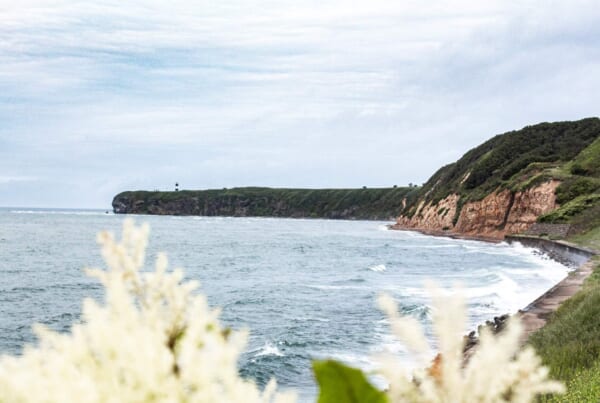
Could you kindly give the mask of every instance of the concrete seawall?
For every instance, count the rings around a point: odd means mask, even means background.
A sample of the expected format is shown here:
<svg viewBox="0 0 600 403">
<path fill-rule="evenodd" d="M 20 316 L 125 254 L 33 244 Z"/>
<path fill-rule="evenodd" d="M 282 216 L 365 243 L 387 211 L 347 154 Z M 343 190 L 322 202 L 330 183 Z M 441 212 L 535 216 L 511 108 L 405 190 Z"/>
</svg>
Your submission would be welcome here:
<svg viewBox="0 0 600 403">
<path fill-rule="evenodd" d="M 561 304 L 579 291 L 586 279 L 594 271 L 594 263 L 591 259 L 597 252 L 564 242 L 525 236 L 506 236 L 507 243 L 520 243 L 525 246 L 533 247 L 547 254 L 552 258 L 568 266 L 577 268 L 564 279 L 518 313 L 524 326 L 524 331 L 522 342 L 524 343 L 531 334 L 543 327 L 553 312 L 557 310 Z"/>
<path fill-rule="evenodd" d="M 561 263 L 571 267 L 578 267 L 584 264 L 593 256 L 597 254 L 595 251 L 587 249 L 567 243 L 563 241 L 558 241 L 550 240 L 534 237 L 519 235 L 507 235 L 505 238 L 506 242 L 511 243 L 519 243 L 528 247 L 533 247 L 547 254 L 553 259 L 558 261 Z"/>
</svg>

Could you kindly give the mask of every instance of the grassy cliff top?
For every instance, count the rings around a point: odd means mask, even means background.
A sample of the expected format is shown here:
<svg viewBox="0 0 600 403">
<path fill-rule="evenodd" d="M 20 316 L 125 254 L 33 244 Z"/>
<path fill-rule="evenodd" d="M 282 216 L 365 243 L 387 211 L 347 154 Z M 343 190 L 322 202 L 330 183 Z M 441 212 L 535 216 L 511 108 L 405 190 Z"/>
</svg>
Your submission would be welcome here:
<svg viewBox="0 0 600 403">
<path fill-rule="evenodd" d="M 442 167 L 424 184 L 421 195 L 426 200 L 435 202 L 453 193 L 457 193 L 469 200 L 479 200 L 499 187 L 510 188 L 528 187 L 537 182 L 548 178 L 570 176 L 569 168 L 575 167 L 574 172 L 588 175 L 597 175 L 599 170 L 598 163 L 598 144 L 584 154 L 584 150 L 600 137 L 600 118 L 588 118 L 571 122 L 541 123 L 498 135 L 469 151 L 456 162 Z"/>
<path fill-rule="evenodd" d="M 460 194 L 459 207 L 469 201 L 480 200 L 498 189 L 523 190 L 534 186 L 550 179 L 556 179 L 562 182 L 556 191 L 557 201 L 561 206 L 558 210 L 540 218 L 540 221 L 551 223 L 567 223 L 573 225 L 573 233 L 582 234 L 596 230 L 600 239 L 600 118 L 587 118 L 578 121 L 568 122 L 542 123 L 530 126 L 496 136 L 468 152 L 456 162 L 442 167 L 423 185 L 418 198 L 412 200 L 403 211 L 404 215 L 412 216 L 416 210 L 419 201 L 436 202 L 452 194 Z M 600 250 L 600 243 L 595 246 L 583 238 L 574 240 Z"/>
</svg>

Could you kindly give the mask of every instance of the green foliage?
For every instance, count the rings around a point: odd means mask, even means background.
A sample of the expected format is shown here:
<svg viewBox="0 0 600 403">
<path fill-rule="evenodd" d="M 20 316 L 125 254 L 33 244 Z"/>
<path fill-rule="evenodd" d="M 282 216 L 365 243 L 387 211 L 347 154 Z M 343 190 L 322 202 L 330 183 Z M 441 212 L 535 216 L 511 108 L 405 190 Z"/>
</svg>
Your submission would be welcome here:
<svg viewBox="0 0 600 403">
<path fill-rule="evenodd" d="M 600 139 L 599 138 L 579 154 L 572 162 L 570 172 L 575 175 L 580 175 L 600 177 Z"/>
<path fill-rule="evenodd" d="M 600 194 L 593 194 L 589 195 L 585 195 L 577 197 L 555 210 L 538 218 L 538 221 L 548 223 L 572 223 L 575 218 L 577 217 L 581 218 L 581 215 L 599 206 L 600 206 Z"/>
<path fill-rule="evenodd" d="M 549 366 L 552 377 L 565 381 L 568 387 L 568 395 L 554 398 L 546 397 L 540 401 L 581 402 L 598 402 L 600 397 L 600 268 L 596 267 L 595 271 L 587 280 L 582 290 L 564 303 L 552 316 L 545 326 L 530 337 L 529 342 L 542 358 L 544 364 Z"/>
<path fill-rule="evenodd" d="M 318 403 L 387 403 L 388 399 L 385 393 L 377 389 L 369 383 L 365 376 L 360 370 L 352 368 L 333 360 L 317 361 L 313 362 L 313 367 L 318 385 L 320 390 L 318 399 Z"/>
<path fill-rule="evenodd" d="M 569 237 L 569 241 L 573 242 L 582 246 L 600 251 L 600 225 L 598 225 L 582 233 L 579 233 Z"/>
<path fill-rule="evenodd" d="M 571 167 L 570 172 L 574 175 L 588 175 L 590 172 L 581 165 L 578 163 L 573 163 Z"/>
<path fill-rule="evenodd" d="M 600 179 L 578 176 L 574 176 L 567 179 L 556 189 L 557 203 L 563 204 L 572 200 L 579 196 L 589 194 L 594 192 L 600 190 Z"/>
<path fill-rule="evenodd" d="M 453 193 L 458 193 L 465 201 L 480 200 L 499 187 L 514 189 L 524 186 L 532 186 L 554 177 L 569 174 L 556 169 L 581 154 L 580 165 L 588 170 L 600 169 L 600 119 L 589 118 L 578 121 L 568 122 L 542 123 L 496 136 L 465 154 L 461 159 L 438 170 L 422 188 L 421 197 L 428 201 L 436 202 Z M 586 149 L 585 154 L 581 151 Z"/>
<path fill-rule="evenodd" d="M 576 371 L 572 379 L 567 384 L 567 393 L 560 397 L 559 401 L 566 403 L 598 403 L 600 396 L 600 361 L 590 368 L 583 369 Z"/>
</svg>

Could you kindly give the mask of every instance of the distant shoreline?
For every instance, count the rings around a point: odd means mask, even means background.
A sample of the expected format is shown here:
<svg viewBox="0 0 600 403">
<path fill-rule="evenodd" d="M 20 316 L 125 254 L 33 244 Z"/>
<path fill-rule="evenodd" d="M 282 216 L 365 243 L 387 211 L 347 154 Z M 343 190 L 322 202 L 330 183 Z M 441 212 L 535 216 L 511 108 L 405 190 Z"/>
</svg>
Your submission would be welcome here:
<svg viewBox="0 0 600 403">
<path fill-rule="evenodd" d="M 454 239 L 471 240 L 492 243 L 500 243 L 504 241 L 503 239 L 482 236 L 472 235 L 468 235 L 460 234 L 453 232 L 449 231 L 429 230 L 413 228 L 403 228 L 397 227 L 397 224 L 390 224 L 387 226 L 389 230 L 398 231 L 402 231 L 415 232 L 420 233 L 424 235 L 438 237 L 442 237 Z"/>
</svg>

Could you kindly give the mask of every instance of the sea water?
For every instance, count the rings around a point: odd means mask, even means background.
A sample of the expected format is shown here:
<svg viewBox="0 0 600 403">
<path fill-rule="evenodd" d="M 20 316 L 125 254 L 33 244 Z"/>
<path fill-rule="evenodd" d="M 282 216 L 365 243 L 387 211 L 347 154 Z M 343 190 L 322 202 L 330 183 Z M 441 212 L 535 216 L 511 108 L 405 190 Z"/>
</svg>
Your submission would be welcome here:
<svg viewBox="0 0 600 403">
<path fill-rule="evenodd" d="M 400 343 L 390 336 L 387 322 L 375 304 L 376 296 L 385 291 L 396 299 L 402 311 L 421 320 L 431 338 L 430 316 L 424 281 L 432 280 L 445 287 L 461 284 L 468 299 L 469 321 L 466 331 L 495 316 L 521 309 L 567 275 L 569 269 L 525 247 L 427 236 L 412 232 L 389 231 L 385 222 L 291 219 L 152 216 L 134 216 L 137 222 L 148 222 L 151 227 L 148 263 L 160 251 L 167 251 L 172 267 L 183 267 L 188 278 L 200 281 L 211 305 L 222 307 L 221 319 L 226 327 L 251 329 L 248 346 L 239 363 L 240 373 L 264 385 L 274 376 L 281 387 L 297 389 L 302 401 L 314 401 L 316 389 L 311 371 L 311 359 L 333 358 L 366 370 L 373 369 L 372 354 L 391 351 L 410 365 L 410 360 Z M 82 269 L 90 266 L 103 267 L 95 236 L 103 228 L 119 233 L 124 216 L 89 210 L 45 210 L 0 208 L 0 354 L 19 354 L 25 344 L 36 343 L 30 326 L 37 321 L 59 331 L 68 331 L 71 323 L 79 318 L 82 298 L 102 299 L 102 289 L 95 280 L 86 277 Z"/>
</svg>

